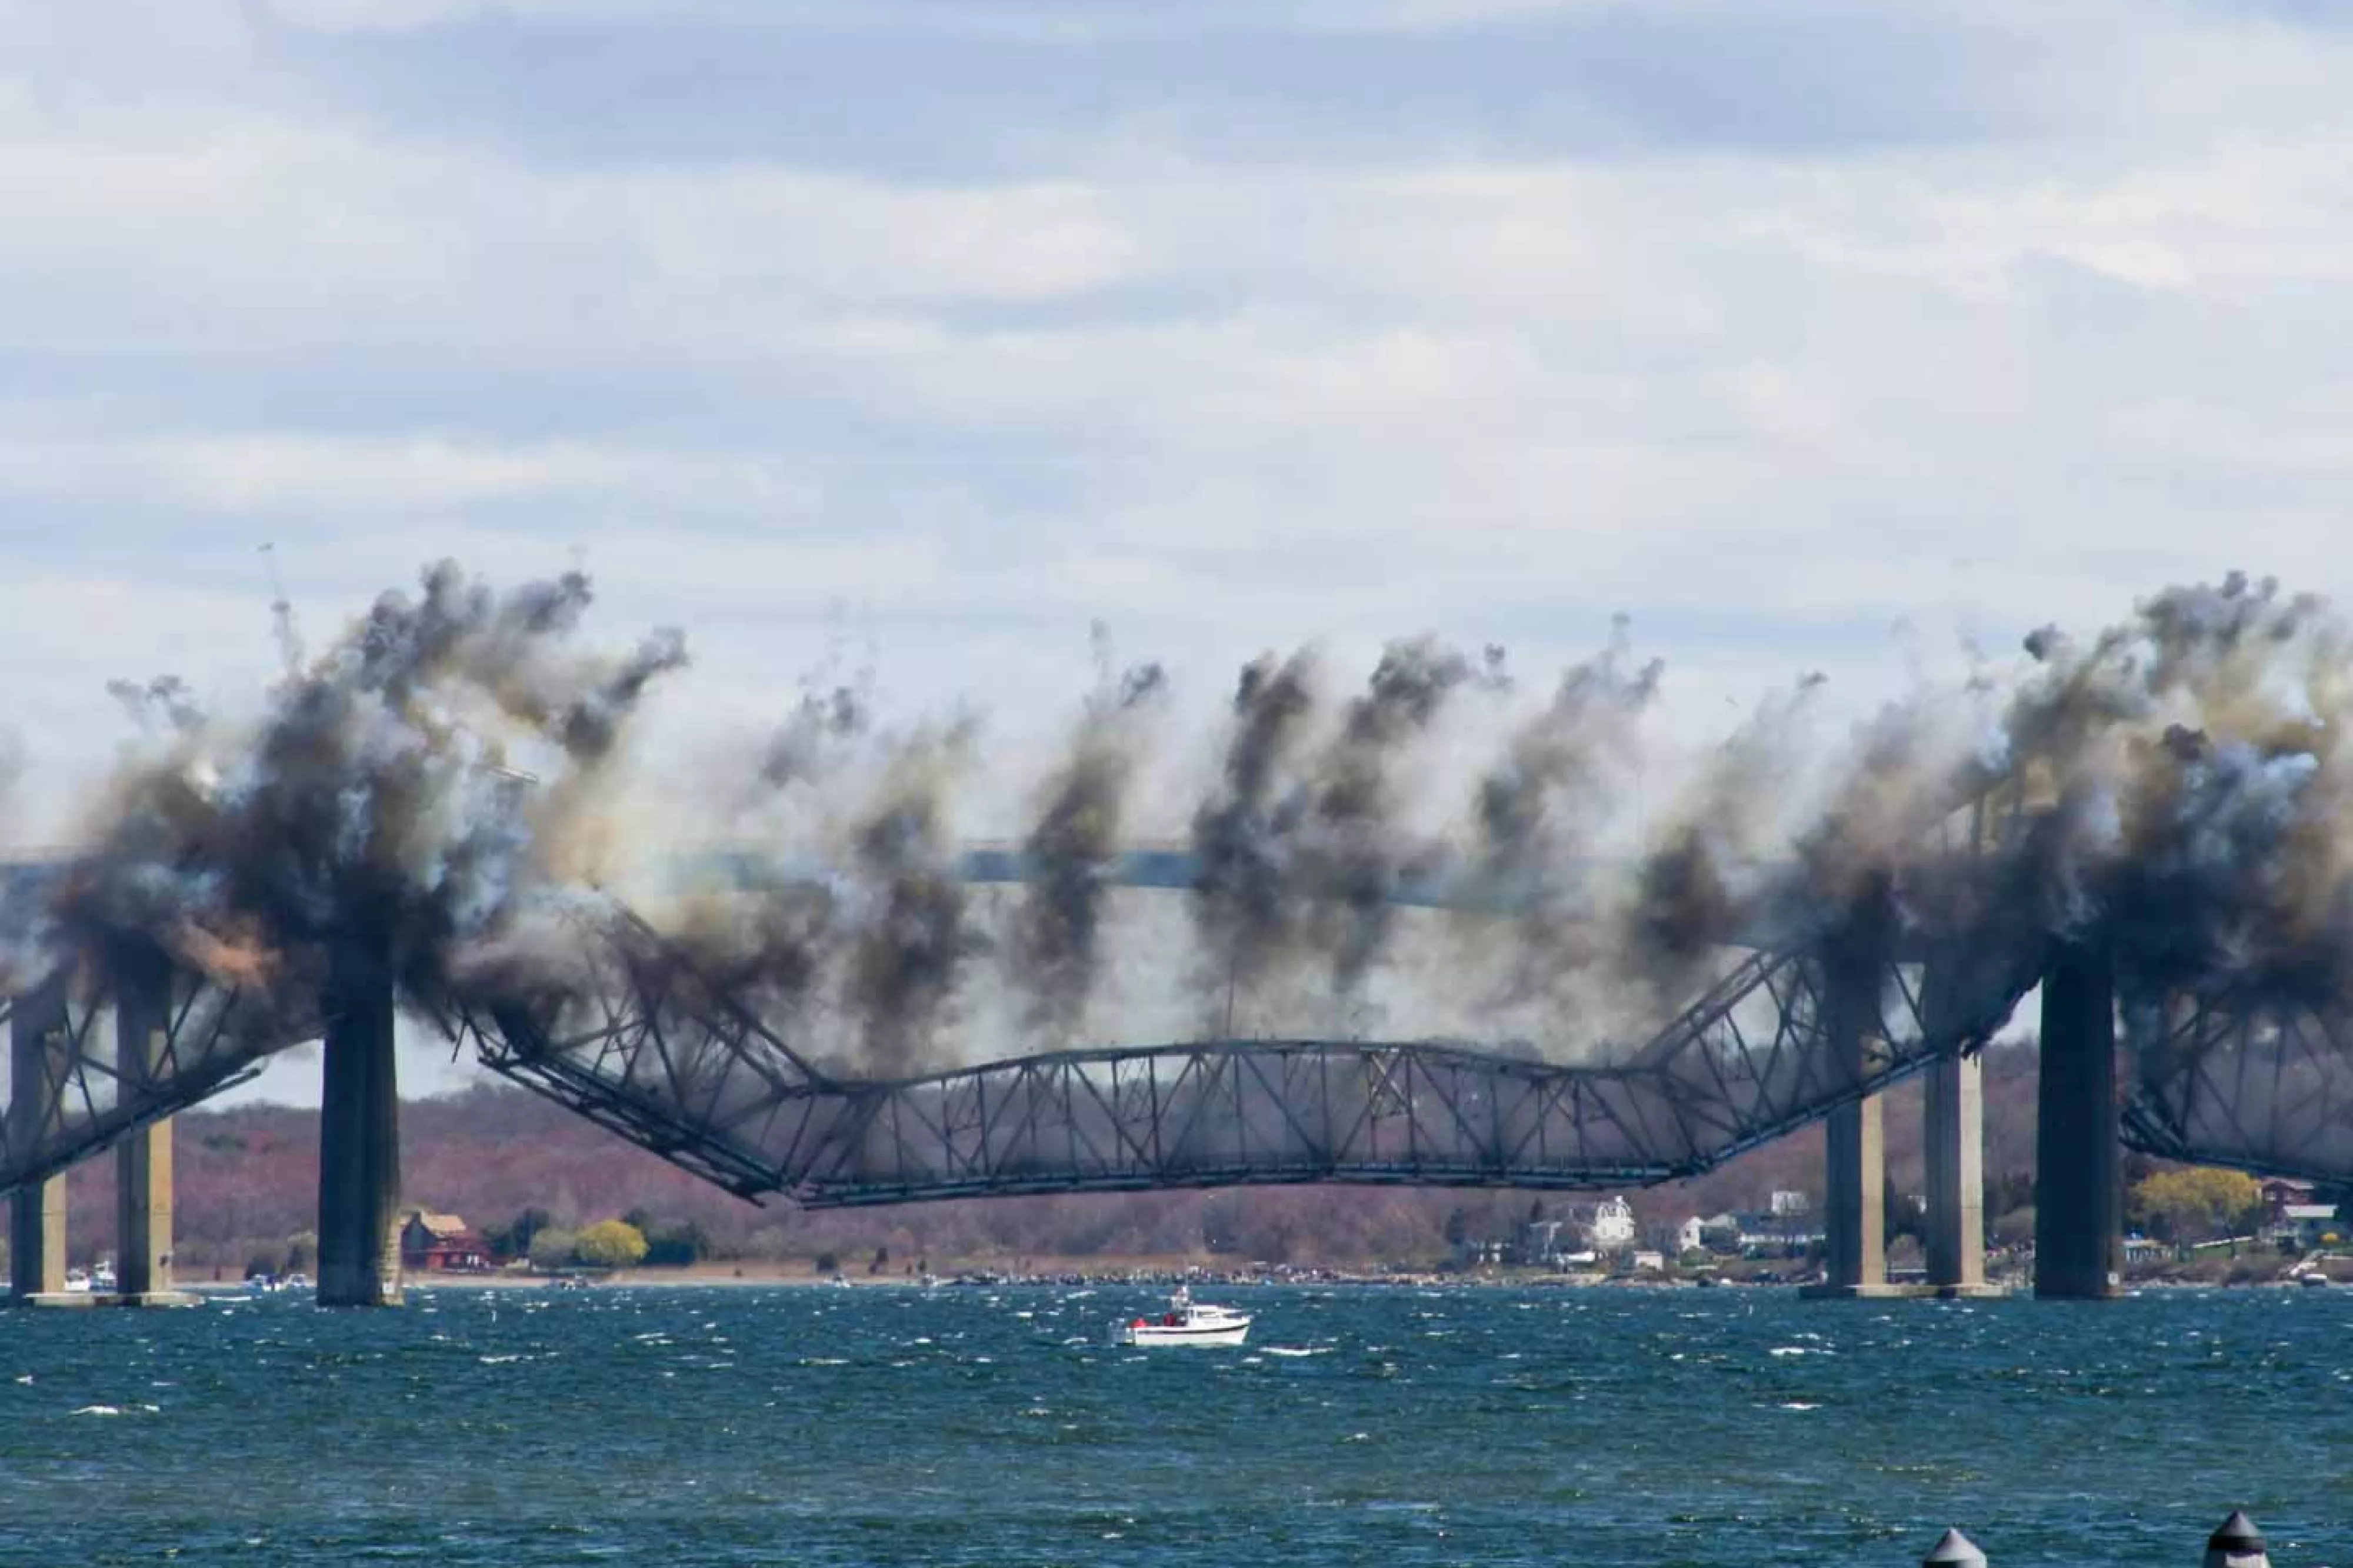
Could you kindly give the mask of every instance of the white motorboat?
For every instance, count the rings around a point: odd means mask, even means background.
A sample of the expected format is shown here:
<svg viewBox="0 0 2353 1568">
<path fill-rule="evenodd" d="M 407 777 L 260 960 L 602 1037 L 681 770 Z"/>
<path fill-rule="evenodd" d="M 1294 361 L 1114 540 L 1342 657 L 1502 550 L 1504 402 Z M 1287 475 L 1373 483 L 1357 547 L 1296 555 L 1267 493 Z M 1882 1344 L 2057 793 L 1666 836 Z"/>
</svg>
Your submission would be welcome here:
<svg viewBox="0 0 2353 1568">
<path fill-rule="evenodd" d="M 1168 1310 L 1156 1319 L 1140 1316 L 1114 1327 L 1114 1343 L 1139 1346 L 1179 1344 L 1219 1346 L 1236 1346 L 1243 1343 L 1252 1318 L 1224 1307 L 1193 1302 L 1187 1289 L 1180 1286 L 1171 1298 Z"/>
</svg>

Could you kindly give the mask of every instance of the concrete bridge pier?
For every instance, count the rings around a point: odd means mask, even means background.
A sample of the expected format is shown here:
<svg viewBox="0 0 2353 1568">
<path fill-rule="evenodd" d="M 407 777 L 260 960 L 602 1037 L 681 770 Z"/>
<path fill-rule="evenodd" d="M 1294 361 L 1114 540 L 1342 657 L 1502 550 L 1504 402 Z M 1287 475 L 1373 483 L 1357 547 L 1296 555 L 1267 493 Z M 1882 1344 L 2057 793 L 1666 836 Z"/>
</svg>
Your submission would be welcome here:
<svg viewBox="0 0 2353 1568">
<path fill-rule="evenodd" d="M 396 1306 L 403 1300 L 395 1219 L 399 1195 L 397 1089 L 394 1038 L 394 987 L 387 943 L 354 933 L 332 943 L 324 1002 L 326 1017 L 321 1144 L 318 1301 L 328 1306 Z"/>
<path fill-rule="evenodd" d="M 1871 1095 L 1834 1110 L 1826 1121 L 1825 1280 L 1805 1293 L 1822 1298 L 1872 1298 L 1901 1293 L 1890 1288 L 1885 1274 L 1883 1108 L 1880 1096 Z M 1825 948 L 1823 1007 L 1833 1075 L 1845 1081 L 1858 1080 L 1873 1066 L 1873 1037 L 1879 1026 L 1878 990 L 1883 972 L 1873 943 L 1855 932 Z"/>
<path fill-rule="evenodd" d="M 2005 1295 L 2003 1289 L 1987 1284 L 1984 1276 L 1982 1109 L 1983 1061 L 1979 1056 L 1942 1059 L 1930 1068 L 1924 1085 L 1926 1179 L 1928 1230 L 1926 1252 L 1927 1283 L 1938 1295 L 1978 1297 Z"/>
<path fill-rule="evenodd" d="M 67 1029 L 67 977 L 59 973 L 16 999 L 10 1020 L 10 1142 L 20 1149 L 37 1144 L 58 1076 L 61 1037 Z M 40 1182 L 19 1187 L 10 1194 L 10 1296 L 15 1302 L 46 1304 L 74 1301 L 65 1291 L 67 1177 L 63 1172 Z"/>
<path fill-rule="evenodd" d="M 114 1303 L 128 1306 L 192 1305 L 195 1298 L 173 1289 L 174 1190 L 173 1122 L 165 1117 L 135 1130 L 117 1144 L 117 1286 Z M 122 1094 L 132 1095 L 148 1084 L 164 1060 L 172 1004 L 172 967 L 167 954 L 142 943 L 115 954 L 115 1017 L 116 1063 Z"/>
<path fill-rule="evenodd" d="M 1942 1059 L 1930 1068 L 1924 1083 L 1924 1144 L 1927 1211 L 1926 1279 L 1932 1293 L 1945 1297 L 2000 1297 L 2007 1291 L 1985 1282 L 1984 1265 L 1982 1057 L 1973 1055 Z M 1922 1008 L 1926 1024 L 1934 1031 L 1948 1022 L 1954 994 L 1947 967 L 1933 961 L 1924 969 Z"/>
<path fill-rule="evenodd" d="M 2062 944 L 2042 979 L 2034 1294 L 2041 1299 L 2100 1300 L 2119 1295 L 2123 1248 L 2115 1041 L 2115 992 L 2112 962 L 2105 950 L 2093 945 Z"/>
<path fill-rule="evenodd" d="M 1884 1251 L 1884 1170 L 1883 1109 L 1880 1096 L 1873 1095 L 1833 1110 L 1826 1121 L 1826 1249 L 1824 1283 L 1807 1289 L 1810 1294 L 1829 1297 L 1868 1298 L 1894 1293 L 1886 1279 Z"/>
</svg>

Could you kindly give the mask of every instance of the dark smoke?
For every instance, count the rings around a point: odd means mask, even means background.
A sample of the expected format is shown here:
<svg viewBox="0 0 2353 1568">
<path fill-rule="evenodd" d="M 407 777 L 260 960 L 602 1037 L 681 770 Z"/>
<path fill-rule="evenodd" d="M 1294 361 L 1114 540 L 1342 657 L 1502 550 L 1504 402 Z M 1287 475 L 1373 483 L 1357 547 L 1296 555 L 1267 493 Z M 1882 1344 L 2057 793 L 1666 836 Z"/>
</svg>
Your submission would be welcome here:
<svg viewBox="0 0 2353 1568">
<path fill-rule="evenodd" d="M 809 692 L 769 742 L 759 767 L 760 781 L 773 790 L 817 781 L 828 771 L 831 759 L 866 732 L 868 722 L 865 699 L 846 684 L 822 695 Z"/>
<path fill-rule="evenodd" d="M 988 950 L 985 936 L 968 918 L 966 889 L 958 879 L 955 844 L 947 832 L 944 805 L 949 776 L 969 744 L 969 734 L 962 730 L 944 738 L 920 737 L 893 758 L 877 804 L 856 829 L 851 847 L 859 902 L 850 954 L 846 998 L 852 1016 L 861 1023 L 864 1065 L 886 1075 L 910 1074 L 938 1064 L 932 1051 L 966 961 Z"/>
<path fill-rule="evenodd" d="M 2146 991 L 2226 988 L 2344 1005 L 2353 949 L 2353 865 L 2345 834 L 2353 816 L 2343 737 L 2353 710 L 2353 634 L 2323 601 L 2232 574 L 2221 584 L 2172 587 L 2141 603 L 2134 618 L 2084 647 L 2042 633 L 2027 645 L 2039 668 L 2011 705 L 2005 728 L 2012 762 L 2045 793 L 2046 828 L 2031 841 L 2043 917 L 2059 934 L 2110 942 L 2125 982 Z"/>
<path fill-rule="evenodd" d="M 775 878 L 728 895 L 689 899 L 669 935 L 681 955 L 705 981 L 769 1020 L 773 1026 L 805 1026 L 843 946 L 847 878 Z M 798 703 L 759 750 L 752 795 L 756 806 L 780 805 L 789 821 L 814 819 L 823 809 L 814 792 L 845 769 L 870 737 L 871 707 L 861 686 L 810 681 Z"/>
<path fill-rule="evenodd" d="M 1193 913 L 1202 950 L 1214 966 L 1212 1009 L 1221 1014 L 1229 993 L 1272 972 L 1303 944 L 1327 958 L 1336 996 L 1356 994 L 1384 948 L 1392 921 L 1391 895 L 1404 877 L 1432 869 L 1442 857 L 1438 846 L 1415 842 L 1399 818 L 1398 763 L 1408 749 L 1426 734 L 1451 694 L 1473 678 L 1465 658 L 1424 638 L 1389 644 L 1363 694 L 1347 704 L 1338 733 L 1318 752 L 1302 762 L 1303 736 L 1317 704 L 1313 665 L 1303 652 L 1279 667 L 1269 655 L 1246 667 L 1238 684 L 1221 792 L 1195 814 L 1193 837 L 1198 865 Z M 1486 667 L 1500 679 L 1500 658 Z"/>
<path fill-rule="evenodd" d="M 1472 677 L 1472 666 L 1461 655 L 1424 639 L 1390 644 L 1376 668 L 1366 692 L 1350 703 L 1341 734 L 1324 757 L 1318 776 L 1311 782 L 1298 865 L 1320 921 L 1322 945 L 1331 955 L 1335 989 L 1345 995 L 1357 992 L 1384 947 L 1394 916 L 1390 895 L 1403 876 L 1432 870 L 1440 856 L 1437 846 L 1411 843 L 1398 813 L 1401 803 L 1397 771 L 1402 750 L 1426 733 L 1451 694 Z"/>
<path fill-rule="evenodd" d="M 1440 837 L 1413 820 L 1419 800 L 1468 803 L 1469 879 L 1514 911 L 1505 981 L 1492 1003 L 1568 1005 L 1604 988 L 1671 1009 L 1729 945 L 1763 938 L 1799 943 L 1879 921 L 2107 946 L 2140 1012 L 2181 988 L 2353 1007 L 2353 630 L 2323 602 L 2237 576 L 2150 596 L 2123 623 L 2080 642 L 2047 627 L 2028 637 L 2023 665 L 1887 705 L 1831 750 L 1809 734 L 1814 677 L 1764 702 L 1674 795 L 1631 870 L 1603 852 L 1641 775 L 1641 728 L 1659 692 L 1660 665 L 1631 660 L 1623 628 L 1489 756 L 1419 789 L 1440 721 L 1461 691 L 1509 689 L 1500 649 L 1474 660 L 1426 639 L 1390 644 L 1363 690 L 1324 708 L 1312 658 L 1262 657 L 1240 672 L 1215 788 L 1190 814 L 1199 1004 L 1215 1017 L 1234 989 L 1304 976 L 1338 1008 L 1372 1008 L 1372 976 L 1400 947 L 1393 896 L 1440 867 Z M 120 933 L 149 938 L 213 975 L 292 994 L 318 984 L 321 948 L 365 921 L 385 931 L 412 1002 L 491 987 L 524 994 L 586 984 L 576 952 L 542 916 L 611 917 L 566 867 L 627 752 L 630 721 L 685 655 L 674 631 L 609 654 L 578 647 L 590 584 L 575 573 L 500 594 L 445 564 L 380 601 L 243 725 L 209 713 L 176 678 L 110 686 L 142 733 L 95 816 L 92 850 L 50 893 L 0 888 L 0 969 Z M 676 961 L 768 1021 L 835 1035 L 863 1073 L 905 1073 L 937 1065 L 988 942 L 959 876 L 955 810 L 974 742 L 968 725 L 878 739 L 866 686 L 823 681 L 765 742 L 727 759 L 801 859 L 796 873 L 661 910 Z M 1031 1031 L 1054 1044 L 1074 1037 L 1111 960 L 1105 881 L 1127 841 L 1157 668 L 1103 679 L 1046 779 L 1023 847 L 1035 879 L 1015 907 L 1005 953 Z M 705 828 L 672 814 L 642 836 L 657 859 Z"/>
<path fill-rule="evenodd" d="M 169 678 L 143 689 L 173 719 L 175 731 L 152 758 L 126 768 L 114 784 L 95 845 L 67 891 L 60 912 L 80 934 L 141 934 L 215 975 L 250 984 L 316 974 L 319 947 L 364 923 L 389 942 L 396 971 L 412 1000 L 430 1004 L 463 968 L 462 949 L 492 937 L 535 879 L 539 852 L 567 827 L 561 813 L 576 797 L 561 788 L 538 793 L 507 765 L 507 739 L 535 739 L 559 749 L 571 771 L 554 784 L 568 784 L 606 761 L 650 681 L 684 662 L 679 634 L 661 632 L 619 660 L 574 650 L 568 642 L 592 594 L 577 573 L 501 595 L 446 562 L 426 571 L 418 596 L 388 592 L 309 668 L 281 683 L 259 723 L 248 729 L 205 721 Z"/>
<path fill-rule="evenodd" d="M 1285 896 L 1291 831 L 1302 808 L 1294 797 L 1276 795 L 1281 775 L 1315 705 L 1315 670 L 1312 657 L 1303 650 L 1280 665 L 1268 654 L 1243 668 L 1232 700 L 1233 730 L 1225 755 L 1221 793 L 1196 810 L 1191 838 L 1197 860 L 1193 915 L 1202 951 L 1215 968 L 1210 980 L 1224 996 L 1273 965 L 1290 936 L 1291 910 Z"/>
<path fill-rule="evenodd" d="M 1513 962 L 1499 1002 L 1509 1005 L 1559 994 L 1565 983 L 1587 973 L 1608 956 L 1595 921 L 1589 860 L 1639 766 L 1639 722 L 1656 698 L 1664 665 L 1656 658 L 1629 672 L 1628 622 L 1619 616 L 1608 649 L 1566 674 L 1549 705 L 1512 734 L 1504 754 L 1480 780 L 1474 801 L 1477 863 L 1488 882 L 1522 912 L 1509 936 L 1482 926 L 1482 938 L 1513 942 Z"/>
<path fill-rule="evenodd" d="M 1784 849 L 1770 831 L 1795 785 L 1803 742 L 1799 731 L 1823 681 L 1808 674 L 1791 690 L 1760 700 L 1740 729 L 1704 758 L 1695 776 L 1673 801 L 1657 842 L 1639 858 L 1630 903 L 1616 914 L 1616 941 L 1629 978 L 1662 999 L 1686 987 L 1710 955 L 1746 934 L 1767 890 L 1773 858 Z"/>
<path fill-rule="evenodd" d="M 109 680 L 106 689 L 142 731 L 152 734 L 160 731 L 191 732 L 202 727 L 206 715 L 189 688 L 180 678 L 168 674 L 156 677 L 144 685 L 123 679 Z"/>
<path fill-rule="evenodd" d="M 1027 1023 L 1054 1044 L 1071 1038 L 1095 984 L 1107 882 L 1124 842 L 1128 792 L 1136 771 L 1139 720 L 1165 691 L 1166 680 L 1158 664 L 1132 667 L 1089 700 L 1065 759 L 1047 781 L 1040 810 L 1024 846 L 1029 884 L 1017 916 L 1012 952 L 1018 977 L 1029 997 Z"/>
</svg>

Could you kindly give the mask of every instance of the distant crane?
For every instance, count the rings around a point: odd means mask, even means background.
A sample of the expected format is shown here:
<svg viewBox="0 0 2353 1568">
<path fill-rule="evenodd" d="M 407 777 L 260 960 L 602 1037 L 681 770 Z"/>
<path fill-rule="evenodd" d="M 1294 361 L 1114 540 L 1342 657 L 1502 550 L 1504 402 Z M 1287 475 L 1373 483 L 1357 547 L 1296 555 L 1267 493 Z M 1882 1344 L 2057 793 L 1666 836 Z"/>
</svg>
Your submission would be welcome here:
<svg viewBox="0 0 2353 1568">
<path fill-rule="evenodd" d="M 303 648 L 290 602 L 288 598 L 277 563 L 273 542 L 264 542 L 259 547 L 272 596 L 271 608 L 274 632 L 284 672 L 290 679 L 299 673 L 303 658 Z"/>
</svg>

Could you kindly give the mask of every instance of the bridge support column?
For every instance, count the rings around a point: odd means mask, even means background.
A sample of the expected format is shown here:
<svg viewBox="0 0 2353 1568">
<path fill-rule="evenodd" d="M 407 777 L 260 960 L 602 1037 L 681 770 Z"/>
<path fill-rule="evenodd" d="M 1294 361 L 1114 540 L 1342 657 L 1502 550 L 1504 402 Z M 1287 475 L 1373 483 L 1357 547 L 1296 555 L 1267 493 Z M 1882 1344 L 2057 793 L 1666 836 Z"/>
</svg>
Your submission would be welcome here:
<svg viewBox="0 0 2353 1568">
<path fill-rule="evenodd" d="M 1876 1297 L 1893 1294 L 1885 1277 L 1883 1108 L 1880 1096 L 1871 1095 L 1833 1110 L 1826 1121 L 1825 1280 L 1808 1293 L 1820 1297 Z M 1860 931 L 1832 944 L 1825 952 L 1823 1005 L 1832 1075 L 1848 1083 L 1861 1079 L 1873 1068 L 1873 1037 L 1879 1026 L 1878 991 L 1882 974 L 1873 943 Z"/>
<path fill-rule="evenodd" d="M 1884 1155 L 1883 1104 L 1876 1095 L 1835 1110 L 1826 1121 L 1826 1279 L 1815 1293 L 1832 1296 L 1869 1296 L 1885 1292 L 1884 1240 Z"/>
<path fill-rule="evenodd" d="M 1924 1143 L 1927 1210 L 1926 1282 L 1936 1294 L 1950 1297 L 1998 1297 L 2007 1292 L 1984 1279 L 1982 1098 L 1983 1061 L 1979 1055 L 1940 1059 L 1929 1070 L 1924 1085 Z M 1951 996 L 1945 971 L 1932 963 L 1923 974 L 1923 1012 L 1931 1030 L 1943 1027 L 1949 1019 Z"/>
<path fill-rule="evenodd" d="M 2060 947 L 2042 979 L 2037 1153 L 2035 1295 L 2042 1299 L 2098 1300 L 2118 1295 L 2121 1263 L 2121 1205 L 2115 1049 L 2115 995 L 2112 965 L 2105 950 L 2071 944 Z"/>
<path fill-rule="evenodd" d="M 397 1089 L 394 1039 L 394 996 L 388 953 L 383 942 L 348 935 L 332 944 L 326 994 L 319 1218 L 319 1302 L 330 1306 L 397 1305 L 402 1298 L 395 1216 L 399 1196 Z"/>
<path fill-rule="evenodd" d="M 174 1289 L 171 1270 L 174 1227 L 173 1121 L 167 1117 L 136 1130 L 117 1144 L 117 1302 L 125 1306 L 192 1305 L 195 1298 Z M 115 1030 L 117 1068 L 124 1093 L 151 1081 L 164 1057 L 172 1000 L 172 972 L 168 956 L 150 946 L 115 954 Z"/>
<path fill-rule="evenodd" d="M 1924 1108 L 1927 1222 L 1927 1281 L 1940 1295 L 1998 1296 L 2005 1292 L 1985 1281 L 1982 1129 L 1982 1057 L 1941 1059 L 1929 1071 L 1925 1085 Z"/>
<path fill-rule="evenodd" d="M 11 1142 L 18 1150 L 37 1147 L 51 1110 L 56 1083 L 56 1037 L 67 1027 L 67 979 L 60 973 L 16 998 L 11 1016 L 9 1126 Z M 11 1193 L 10 1295 L 17 1302 L 61 1303 L 72 1300 L 65 1294 L 67 1176 L 62 1173 Z"/>
</svg>

